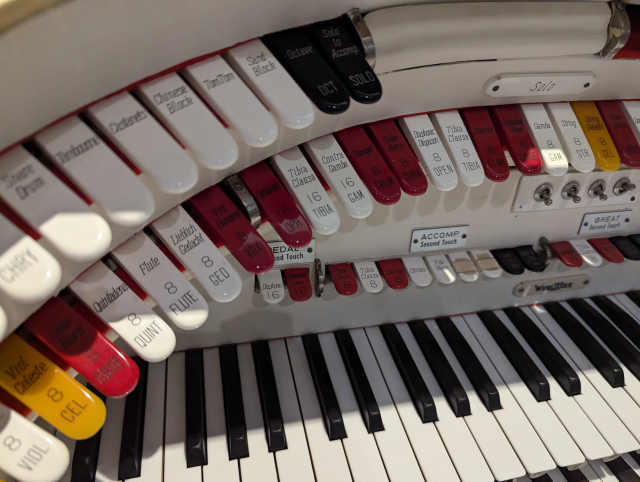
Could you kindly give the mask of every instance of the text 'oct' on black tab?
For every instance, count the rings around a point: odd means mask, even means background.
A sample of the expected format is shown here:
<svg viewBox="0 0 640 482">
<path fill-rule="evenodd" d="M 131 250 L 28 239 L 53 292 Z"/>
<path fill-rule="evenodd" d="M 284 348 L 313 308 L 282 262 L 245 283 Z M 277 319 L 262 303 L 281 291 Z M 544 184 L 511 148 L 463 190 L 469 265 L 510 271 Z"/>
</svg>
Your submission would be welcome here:
<svg viewBox="0 0 640 482">
<path fill-rule="evenodd" d="M 354 100 L 361 103 L 369 104 L 377 102 L 382 97 L 382 87 L 376 75 L 365 58 L 359 43 L 354 40 L 352 28 L 344 18 L 340 18 L 311 25 L 308 29 L 309 34 L 334 69 Z"/>
<path fill-rule="evenodd" d="M 350 102 L 348 93 L 340 80 L 324 59 L 312 41 L 302 30 L 295 29 L 264 36 L 263 41 L 320 111 L 330 114 L 340 114 L 348 109 Z"/>
<path fill-rule="evenodd" d="M 494 257 L 502 269 L 507 273 L 513 275 L 520 275 L 524 273 L 525 268 L 520 259 L 512 248 L 503 248 L 491 250 L 491 253 Z"/>
</svg>

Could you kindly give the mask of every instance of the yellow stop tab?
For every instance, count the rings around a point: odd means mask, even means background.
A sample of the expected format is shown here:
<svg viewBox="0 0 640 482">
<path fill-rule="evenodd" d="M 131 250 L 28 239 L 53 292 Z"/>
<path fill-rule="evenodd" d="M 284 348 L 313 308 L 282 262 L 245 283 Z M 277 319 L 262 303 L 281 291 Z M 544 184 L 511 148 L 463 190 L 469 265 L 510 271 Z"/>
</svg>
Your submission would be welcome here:
<svg viewBox="0 0 640 482">
<path fill-rule="evenodd" d="M 89 438 L 99 431 L 106 419 L 106 407 L 100 399 L 77 382 L 65 372 L 15 334 L 11 334 L 0 345 L 0 386 L 52 425 L 70 438 L 78 440 Z"/>
<path fill-rule="evenodd" d="M 596 165 L 604 171 L 610 172 L 614 172 L 618 170 L 620 166 L 620 158 L 613 141 L 594 102 L 571 102 L 571 106 L 594 153 Z"/>
</svg>

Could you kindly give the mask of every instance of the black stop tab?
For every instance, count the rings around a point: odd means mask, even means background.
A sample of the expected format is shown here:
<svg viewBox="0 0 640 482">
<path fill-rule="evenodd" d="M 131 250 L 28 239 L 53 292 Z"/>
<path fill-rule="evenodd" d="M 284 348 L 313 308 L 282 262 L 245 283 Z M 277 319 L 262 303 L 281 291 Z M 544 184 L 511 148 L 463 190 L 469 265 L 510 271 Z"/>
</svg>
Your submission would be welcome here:
<svg viewBox="0 0 640 482">
<path fill-rule="evenodd" d="M 609 238 L 609 240 L 614 246 L 622 253 L 625 258 L 631 260 L 636 261 L 640 260 L 640 248 L 627 236 L 617 236 Z"/>
<path fill-rule="evenodd" d="M 382 97 L 382 87 L 377 77 L 363 55 L 360 45 L 355 42 L 347 22 L 344 18 L 341 18 L 315 24 L 309 27 L 310 34 L 321 51 L 334 69 L 354 100 L 361 103 L 369 104 L 377 102 Z"/>
<path fill-rule="evenodd" d="M 535 251 L 532 245 L 526 245 L 513 248 L 514 251 L 524 265 L 529 271 L 536 272 L 543 272 L 546 268 L 546 260 Z"/>
<path fill-rule="evenodd" d="M 340 114 L 348 109 L 350 102 L 349 96 L 342 83 L 324 59 L 311 40 L 303 31 L 294 29 L 266 36 L 262 40 L 320 111 L 330 114 Z"/>
<path fill-rule="evenodd" d="M 519 275 L 523 274 L 525 269 L 524 266 L 512 248 L 503 248 L 501 249 L 497 249 L 491 250 L 491 253 L 494 257 L 502 269 L 507 273 L 513 275 Z"/>
</svg>

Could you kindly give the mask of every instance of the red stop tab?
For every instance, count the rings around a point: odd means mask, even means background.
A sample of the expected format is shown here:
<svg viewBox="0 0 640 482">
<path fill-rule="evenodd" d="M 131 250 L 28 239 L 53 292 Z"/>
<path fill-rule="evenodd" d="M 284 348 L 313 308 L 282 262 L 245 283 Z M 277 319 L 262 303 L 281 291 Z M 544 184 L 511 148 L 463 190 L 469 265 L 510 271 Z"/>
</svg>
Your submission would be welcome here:
<svg viewBox="0 0 640 482">
<path fill-rule="evenodd" d="M 266 163 L 261 162 L 239 173 L 240 177 L 255 199 L 263 215 L 269 222 L 285 244 L 295 248 L 303 247 L 309 244 L 313 237 L 310 225 L 297 206 L 295 202 Z"/>
<path fill-rule="evenodd" d="M 191 205 L 214 235 L 228 248 L 231 253 L 248 272 L 255 274 L 261 274 L 270 270 L 274 263 L 273 253 L 267 244 L 250 223 L 217 184 L 190 198 Z"/>
<path fill-rule="evenodd" d="M 121 351 L 100 332 L 60 298 L 52 298 L 25 322 L 25 326 L 41 341 L 66 363 L 73 368 L 105 396 L 117 398 L 127 395 L 136 387 L 140 374 L 137 364 Z"/>
<path fill-rule="evenodd" d="M 469 134 L 479 156 L 484 170 L 485 176 L 492 181 L 497 182 L 503 182 L 507 180 L 509 175 L 509 167 L 499 138 L 490 116 L 488 109 L 485 107 L 476 107 L 472 108 L 462 109 L 459 112 L 467 128 Z"/>
<path fill-rule="evenodd" d="M 640 167 L 640 146 L 631 128 L 623 111 L 619 101 L 599 101 L 595 102 L 597 107 L 601 114 L 605 125 L 611 137 L 620 156 L 621 162 L 627 166 L 632 168 L 636 168 Z"/>
<path fill-rule="evenodd" d="M 424 194 L 428 186 L 427 179 L 414 154 L 400 130 L 392 119 L 388 119 L 370 124 L 364 128 L 393 172 L 400 185 L 401 189 L 408 195 L 417 196 Z"/>
<path fill-rule="evenodd" d="M 350 263 L 342 263 L 338 264 L 333 264 L 328 266 L 336 290 L 340 295 L 347 296 L 355 294 L 358 288 L 355 274 Z"/>
<path fill-rule="evenodd" d="M 308 268 L 293 268 L 284 270 L 285 277 L 290 296 L 293 301 L 300 302 L 306 301 L 310 299 L 312 295 L 312 290 Z"/>
<path fill-rule="evenodd" d="M 538 152 L 524 122 L 520 109 L 517 105 L 504 105 L 491 107 L 491 117 L 500 141 L 508 150 L 512 158 L 514 163 L 520 172 L 525 175 L 532 176 L 538 175 L 541 171 L 541 160 Z"/>
<path fill-rule="evenodd" d="M 401 192 L 395 177 L 374 145 L 361 126 L 357 126 L 335 133 L 335 136 L 356 171 L 376 201 L 384 205 L 392 205 L 399 201 Z"/>
<path fill-rule="evenodd" d="M 382 260 L 377 262 L 379 270 L 389 287 L 396 290 L 401 290 L 407 288 L 409 283 L 408 277 L 400 259 L 390 259 L 388 260 Z"/>
<path fill-rule="evenodd" d="M 624 260 L 624 256 L 615 246 L 608 238 L 599 238 L 595 239 L 589 239 L 588 241 L 596 251 L 599 254 L 607 261 L 613 263 L 622 263 Z"/>
<path fill-rule="evenodd" d="M 583 261 L 581 256 L 569 242 L 565 241 L 555 242 L 549 243 L 549 247 L 554 255 L 568 267 L 576 268 L 582 266 Z"/>
</svg>

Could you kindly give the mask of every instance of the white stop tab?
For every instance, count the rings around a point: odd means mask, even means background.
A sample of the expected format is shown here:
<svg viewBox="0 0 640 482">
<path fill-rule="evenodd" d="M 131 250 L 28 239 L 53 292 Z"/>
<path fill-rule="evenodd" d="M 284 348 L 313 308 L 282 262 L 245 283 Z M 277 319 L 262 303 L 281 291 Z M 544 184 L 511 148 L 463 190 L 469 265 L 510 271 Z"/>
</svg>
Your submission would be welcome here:
<svg viewBox="0 0 640 482">
<path fill-rule="evenodd" d="M 20 216 L 49 242 L 64 256 L 74 261 L 83 262 L 96 260 L 108 250 L 112 240 L 112 234 L 108 223 L 92 209 L 57 177 L 47 169 L 27 151 L 19 145 L 0 158 L 0 197 L 10 205 Z"/>
<path fill-rule="evenodd" d="M 456 275 L 449 261 L 445 255 L 433 255 L 426 257 L 426 261 L 437 281 L 443 284 L 452 284 L 456 279 Z"/>
<path fill-rule="evenodd" d="M 98 262 L 80 275 L 69 287 L 74 294 L 133 349 L 139 357 L 147 361 L 153 363 L 161 361 L 169 357 L 175 348 L 176 338 L 172 329 L 114 273 L 102 262 Z"/>
<path fill-rule="evenodd" d="M 567 102 L 563 103 L 554 103 L 544 104 L 557 134 L 573 168 L 580 172 L 591 172 L 595 167 L 595 158 L 591 148 L 579 122 L 570 104 Z"/>
<path fill-rule="evenodd" d="M 271 145 L 278 138 L 278 127 L 274 118 L 238 75 L 221 56 L 216 56 L 186 68 L 184 74 L 187 80 L 216 113 L 230 126 L 236 130 L 243 141 L 250 146 L 259 148 Z"/>
<path fill-rule="evenodd" d="M 384 285 L 379 271 L 375 262 L 353 262 L 354 269 L 365 291 L 372 293 L 377 293 L 381 291 Z"/>
<path fill-rule="evenodd" d="M 146 223 L 155 211 L 155 202 L 152 194 L 129 167 L 83 122 L 77 117 L 73 116 L 60 122 L 36 135 L 34 139 L 49 158 L 63 172 L 89 197 L 101 206 L 110 221 L 115 224 L 126 227 L 138 226 Z"/>
<path fill-rule="evenodd" d="M 426 264 L 422 257 L 410 257 L 402 259 L 403 264 L 413 284 L 419 287 L 425 287 L 430 285 L 433 279 L 431 274 L 428 269 Z"/>
<path fill-rule="evenodd" d="M 192 330 L 198 328 L 208 319 L 208 306 L 201 294 L 188 282 L 180 272 L 148 236 L 140 232 L 112 251 L 113 256 L 144 291 L 151 296 L 176 326 L 185 330 Z"/>
<path fill-rule="evenodd" d="M 421 161 L 426 168 L 427 175 L 430 181 L 441 191 L 449 191 L 455 188 L 458 182 L 458 176 L 442 142 L 436 131 L 431 120 L 427 114 L 422 115 L 400 118 L 398 122 L 414 151 L 416 155 Z"/>
<path fill-rule="evenodd" d="M 570 243 L 576 250 L 581 256 L 584 261 L 589 265 L 595 267 L 600 266 L 603 261 L 602 257 L 597 253 L 593 247 L 587 240 L 583 239 L 579 239 L 577 240 L 569 240 Z"/>
<path fill-rule="evenodd" d="M 242 280 L 237 272 L 220 252 L 213 242 L 205 235 L 197 224 L 182 207 L 178 206 L 153 222 L 151 226 L 154 231 L 177 258 L 203 286 L 212 299 L 219 302 L 229 302 L 236 298 L 240 293 L 242 286 Z"/>
<path fill-rule="evenodd" d="M 239 153 L 237 144 L 227 130 L 198 96 L 191 89 L 178 74 L 173 73 L 139 86 L 139 91 L 145 104 L 163 123 L 170 131 L 194 156 L 204 167 L 214 170 L 226 169 L 237 161 Z"/>
<path fill-rule="evenodd" d="M 17 303 L 31 303 L 42 302 L 54 295 L 61 282 L 62 272 L 58 261 L 37 242 L 32 238 L 24 233 L 0 213 L 0 290 Z"/>
<path fill-rule="evenodd" d="M 273 269 L 265 273 L 257 275 L 260 291 L 265 302 L 269 304 L 278 304 L 284 299 L 285 293 L 283 280 L 281 270 L 277 269 Z"/>
<path fill-rule="evenodd" d="M 272 165 L 289 192 L 301 208 L 314 230 L 321 234 L 329 235 L 337 231 L 340 225 L 340 217 L 324 188 L 306 159 L 297 146 L 272 157 Z"/>
<path fill-rule="evenodd" d="M 162 192 L 175 195 L 184 193 L 193 187 L 198 179 L 198 169 L 194 161 L 148 111 L 129 93 L 125 92 L 105 100 L 88 108 L 87 114 L 106 136 L 142 171 L 148 174 Z"/>
<path fill-rule="evenodd" d="M 449 253 L 447 256 L 454 270 L 461 280 L 467 282 L 474 282 L 480 277 L 477 269 L 467 252 L 459 252 Z"/>
<path fill-rule="evenodd" d="M 502 269 L 489 250 L 471 250 L 470 253 L 472 259 L 485 276 L 492 278 L 499 278 L 502 274 L 503 270 Z"/>
<path fill-rule="evenodd" d="M 522 104 L 520 107 L 529 132 L 541 156 L 542 165 L 546 172 L 554 176 L 562 176 L 568 171 L 568 159 L 563 150 L 562 145 L 549 116 L 543 104 Z"/>
<path fill-rule="evenodd" d="M 368 217 L 373 212 L 373 202 L 370 194 L 336 140 L 332 134 L 317 138 L 304 144 L 304 149 L 321 173 L 349 216 L 359 219 Z"/>
<path fill-rule="evenodd" d="M 435 126 L 457 168 L 459 176 L 463 183 L 469 186 L 474 187 L 482 184 L 485 178 L 484 169 L 481 163 L 475 147 L 472 142 L 462 118 L 457 110 L 451 110 L 432 114 L 435 121 Z"/>
<path fill-rule="evenodd" d="M 269 108 L 273 112 L 278 116 L 285 126 L 294 129 L 302 129 L 311 125 L 315 117 L 314 107 L 307 96 L 273 55 L 258 38 L 231 49 L 226 53 L 226 58 L 234 69 Z"/>
<path fill-rule="evenodd" d="M 70 455 L 66 446 L 58 439 L 8 407 L 0 404 L 0 469 L 9 475 L 23 482 L 52 482 L 60 480 L 70 463 Z"/>
</svg>

